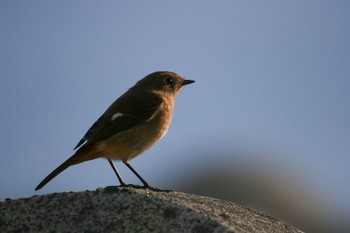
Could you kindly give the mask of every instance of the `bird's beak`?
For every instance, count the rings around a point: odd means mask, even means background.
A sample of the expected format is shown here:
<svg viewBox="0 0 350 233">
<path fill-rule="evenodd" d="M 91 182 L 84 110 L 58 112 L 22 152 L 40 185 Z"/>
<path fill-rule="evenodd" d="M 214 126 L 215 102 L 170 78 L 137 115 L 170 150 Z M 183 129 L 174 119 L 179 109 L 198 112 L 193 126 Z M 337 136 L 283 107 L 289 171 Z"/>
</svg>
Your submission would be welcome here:
<svg viewBox="0 0 350 233">
<path fill-rule="evenodd" d="M 182 86 L 190 84 L 196 82 L 193 80 L 185 80 L 182 82 Z"/>
</svg>

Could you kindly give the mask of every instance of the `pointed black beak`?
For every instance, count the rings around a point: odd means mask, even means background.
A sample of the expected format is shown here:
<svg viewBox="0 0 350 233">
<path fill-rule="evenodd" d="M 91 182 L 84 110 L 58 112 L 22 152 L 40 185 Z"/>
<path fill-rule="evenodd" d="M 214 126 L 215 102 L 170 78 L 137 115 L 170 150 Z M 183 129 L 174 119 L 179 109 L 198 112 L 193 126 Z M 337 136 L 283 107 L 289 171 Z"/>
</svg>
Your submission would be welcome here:
<svg viewBox="0 0 350 233">
<path fill-rule="evenodd" d="M 193 80 L 185 80 L 182 82 L 182 86 L 190 84 L 196 82 Z"/>
</svg>

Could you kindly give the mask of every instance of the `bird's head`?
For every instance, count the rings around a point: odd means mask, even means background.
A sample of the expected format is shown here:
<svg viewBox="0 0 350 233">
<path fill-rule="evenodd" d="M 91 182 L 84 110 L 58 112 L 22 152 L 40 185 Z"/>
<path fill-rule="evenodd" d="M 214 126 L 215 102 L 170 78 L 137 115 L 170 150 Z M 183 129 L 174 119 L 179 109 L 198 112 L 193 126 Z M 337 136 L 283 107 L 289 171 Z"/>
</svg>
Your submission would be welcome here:
<svg viewBox="0 0 350 233">
<path fill-rule="evenodd" d="M 196 81 L 185 79 L 179 75 L 173 72 L 165 71 L 158 71 L 148 75 L 136 83 L 134 87 L 131 88 L 133 89 L 137 89 L 155 92 L 159 92 L 176 97 L 179 92 L 183 86 L 194 82 Z"/>
</svg>

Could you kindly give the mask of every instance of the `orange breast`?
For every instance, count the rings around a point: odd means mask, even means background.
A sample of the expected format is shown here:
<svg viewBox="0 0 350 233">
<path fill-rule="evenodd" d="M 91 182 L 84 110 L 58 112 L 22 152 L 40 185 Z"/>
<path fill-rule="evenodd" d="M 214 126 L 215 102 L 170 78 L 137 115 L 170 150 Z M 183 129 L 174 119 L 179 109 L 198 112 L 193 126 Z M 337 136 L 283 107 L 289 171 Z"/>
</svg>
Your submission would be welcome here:
<svg viewBox="0 0 350 233">
<path fill-rule="evenodd" d="M 96 143 L 95 149 L 100 153 L 101 153 L 101 157 L 105 157 L 114 160 L 121 160 L 125 162 L 131 159 L 144 152 L 148 149 L 159 140 L 166 134 L 169 128 L 173 113 L 172 109 L 172 105 L 167 104 L 163 103 L 160 108 L 151 119 L 147 122 L 138 125 L 125 131 L 116 134 L 111 137 L 100 142 Z"/>
</svg>

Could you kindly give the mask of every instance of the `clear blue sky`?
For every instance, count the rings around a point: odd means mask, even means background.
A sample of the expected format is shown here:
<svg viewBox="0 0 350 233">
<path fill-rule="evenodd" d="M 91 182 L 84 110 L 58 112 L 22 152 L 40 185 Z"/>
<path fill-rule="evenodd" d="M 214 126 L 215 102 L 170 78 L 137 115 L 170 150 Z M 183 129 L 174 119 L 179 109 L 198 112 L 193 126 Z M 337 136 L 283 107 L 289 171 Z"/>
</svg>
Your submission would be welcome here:
<svg viewBox="0 0 350 233">
<path fill-rule="evenodd" d="M 1 115 L 0 130 L 0 200 L 68 190 L 94 189 L 116 183 L 116 179 L 105 161 L 98 160 L 69 168 L 40 191 L 34 192 L 35 187 L 44 177 L 73 153 L 73 148 L 86 131 L 112 101 L 145 75 L 158 70 L 171 70 L 197 82 L 183 89 L 177 101 L 174 118 L 168 135 L 148 152 L 132 161 L 133 166 L 154 186 L 168 186 L 177 170 L 186 175 L 187 170 L 203 163 L 228 163 L 237 159 L 218 155 L 197 157 L 206 148 L 223 148 L 229 150 L 239 147 L 266 152 L 267 157 L 247 158 L 258 163 L 264 161 L 290 173 L 297 179 L 325 197 L 325 201 L 350 214 L 350 104 L 350 1 L 138 1 L 2 1 L 0 3 L 0 96 Z M 134 183 L 138 180 L 118 164 L 127 182 Z"/>
</svg>

